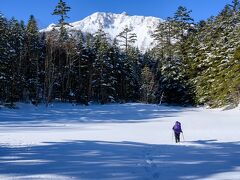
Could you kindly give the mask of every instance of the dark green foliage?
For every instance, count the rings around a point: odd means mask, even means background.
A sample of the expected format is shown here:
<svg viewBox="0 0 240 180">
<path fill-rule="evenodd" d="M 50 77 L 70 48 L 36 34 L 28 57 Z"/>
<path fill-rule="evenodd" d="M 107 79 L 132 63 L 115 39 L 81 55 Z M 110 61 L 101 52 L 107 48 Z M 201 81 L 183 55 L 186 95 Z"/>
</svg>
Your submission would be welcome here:
<svg viewBox="0 0 240 180">
<path fill-rule="evenodd" d="M 239 63 L 237 63 L 236 57 L 237 47 L 239 47 L 239 26 L 236 26 L 240 21 L 239 13 L 236 13 L 235 5 L 231 6 L 227 5 L 219 14 L 219 15 L 214 18 L 209 19 L 204 25 L 199 25 L 199 31 L 195 36 L 199 42 L 194 44 L 197 49 L 197 53 L 192 57 L 193 61 L 192 66 L 196 73 L 196 77 L 194 79 L 195 84 L 196 102 L 201 103 L 208 104 L 213 107 L 223 106 L 231 103 L 234 104 L 238 104 L 239 100 L 238 90 L 239 82 Z"/>
<path fill-rule="evenodd" d="M 175 14 L 174 18 L 168 18 L 168 22 L 160 24 L 154 35 L 155 40 L 158 42 L 158 46 L 156 48 L 158 60 L 158 72 L 159 76 L 158 80 L 159 86 L 158 84 L 157 96 L 155 96 L 159 98 L 159 103 L 163 102 L 172 103 L 190 104 L 194 101 L 192 100 L 193 94 L 191 89 L 190 78 L 190 70 L 188 64 L 189 58 L 186 51 L 190 48 L 190 44 L 188 40 L 191 34 L 191 25 L 192 19 L 189 13 L 192 11 L 187 11 L 187 9 L 180 6 Z"/>
<path fill-rule="evenodd" d="M 25 42 L 24 46 L 25 56 L 23 61 L 21 62 L 26 66 L 21 70 L 23 70 L 24 78 L 24 90 L 27 94 L 28 97 L 25 97 L 35 104 L 39 104 L 41 96 L 41 92 L 43 91 L 43 81 L 41 78 L 41 69 L 43 69 L 43 62 L 44 62 L 42 49 L 43 51 L 43 46 L 41 42 L 40 36 L 35 18 L 31 15 L 26 28 L 25 33 Z"/>
<path fill-rule="evenodd" d="M 61 0 L 59 0 L 59 1 L 54 10 L 52 14 L 55 15 L 60 16 L 59 23 L 58 21 L 57 27 L 60 27 L 60 31 L 59 40 L 62 41 L 67 39 L 68 38 L 68 34 L 66 28 L 64 27 L 69 26 L 69 23 L 65 22 L 66 18 L 70 18 L 67 15 L 67 14 L 70 10 L 71 8 L 65 4 L 67 3 Z"/>
<path fill-rule="evenodd" d="M 209 18 L 207 21 L 201 21 L 196 25 L 192 25 L 192 19 L 189 14 L 192 11 L 187 11 L 187 9 L 183 7 L 179 7 L 173 18 L 169 18 L 167 22 L 160 24 L 154 35 L 155 40 L 159 43 L 155 50 L 157 55 L 158 73 L 154 76 L 158 78 L 159 87 L 157 91 L 160 102 L 203 104 L 207 104 L 213 107 L 223 106 L 232 103 L 236 105 L 239 103 L 239 89 L 240 79 L 239 74 L 240 70 L 238 57 L 239 38 L 239 34 L 240 30 L 238 25 L 240 21 L 239 6 L 239 1 L 233 1 L 232 5 L 226 5 L 224 9 L 220 12 L 218 16 Z"/>
<path fill-rule="evenodd" d="M 14 19 L 7 20 L 0 14 L 0 102 L 10 107 L 14 107 L 14 103 L 18 101 L 31 102 L 36 105 L 43 100 L 47 105 L 52 101 L 69 102 L 88 105 L 89 101 L 103 104 L 111 102 L 127 102 L 168 103 L 188 105 L 206 104 L 215 107 L 231 104 L 238 105 L 240 100 L 240 24 L 239 0 L 235 0 L 224 8 L 216 17 L 212 17 L 195 25 L 189 11 L 184 7 L 179 7 L 172 18 L 168 18 L 166 22 L 160 24 L 153 36 L 156 40 L 157 46 L 143 54 L 133 46 L 136 40 L 136 35 L 127 27 L 111 42 L 105 32 L 100 28 L 96 34 L 84 34 L 80 31 L 65 31 L 67 13 L 70 9 L 64 1 L 60 0 L 52 14 L 60 16 L 58 28 L 46 33 L 39 33 L 35 18 L 31 16 L 26 26 Z"/>
</svg>

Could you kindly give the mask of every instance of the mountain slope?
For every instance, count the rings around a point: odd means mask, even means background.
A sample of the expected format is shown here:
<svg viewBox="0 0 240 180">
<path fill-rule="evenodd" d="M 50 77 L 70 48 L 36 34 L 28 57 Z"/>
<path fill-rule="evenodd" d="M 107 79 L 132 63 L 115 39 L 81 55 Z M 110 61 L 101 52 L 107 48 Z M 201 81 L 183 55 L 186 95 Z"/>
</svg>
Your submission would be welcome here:
<svg viewBox="0 0 240 180">
<path fill-rule="evenodd" d="M 94 34 L 99 28 L 103 28 L 103 30 L 107 33 L 110 38 L 110 39 L 114 39 L 120 32 L 122 32 L 125 27 L 131 28 L 133 33 L 136 33 L 137 37 L 137 40 L 135 44 L 141 51 L 145 51 L 153 46 L 153 39 L 151 36 L 156 28 L 160 22 L 164 22 L 162 19 L 154 17 L 136 16 L 130 16 L 125 13 L 119 14 L 99 12 L 97 12 L 93 14 L 80 21 L 70 23 L 72 27 L 69 27 L 68 30 L 80 30 L 84 33 L 89 33 Z M 54 26 L 54 24 L 50 24 L 44 31 L 50 31 Z"/>
</svg>

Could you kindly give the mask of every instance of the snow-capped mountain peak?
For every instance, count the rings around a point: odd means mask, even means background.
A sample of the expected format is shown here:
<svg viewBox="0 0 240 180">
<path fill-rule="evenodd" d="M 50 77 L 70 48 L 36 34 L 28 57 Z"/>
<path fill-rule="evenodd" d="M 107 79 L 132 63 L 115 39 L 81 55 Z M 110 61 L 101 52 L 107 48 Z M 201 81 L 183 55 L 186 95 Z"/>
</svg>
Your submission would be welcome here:
<svg viewBox="0 0 240 180">
<path fill-rule="evenodd" d="M 97 12 L 87 17 L 82 20 L 75 22 L 69 24 L 72 26 L 67 28 L 70 30 L 80 30 L 84 33 L 93 33 L 97 32 L 99 28 L 102 28 L 108 35 L 111 39 L 114 39 L 119 33 L 123 31 L 123 29 L 127 27 L 131 29 L 133 33 L 137 34 L 137 40 L 135 44 L 141 51 L 145 51 L 153 46 L 152 43 L 153 43 L 153 39 L 151 36 L 156 28 L 160 22 L 164 22 L 164 20 L 155 17 L 137 16 L 131 16 L 124 12 L 120 14 L 100 12 Z M 54 24 L 50 24 L 44 31 L 48 31 L 52 29 L 54 26 Z"/>
</svg>

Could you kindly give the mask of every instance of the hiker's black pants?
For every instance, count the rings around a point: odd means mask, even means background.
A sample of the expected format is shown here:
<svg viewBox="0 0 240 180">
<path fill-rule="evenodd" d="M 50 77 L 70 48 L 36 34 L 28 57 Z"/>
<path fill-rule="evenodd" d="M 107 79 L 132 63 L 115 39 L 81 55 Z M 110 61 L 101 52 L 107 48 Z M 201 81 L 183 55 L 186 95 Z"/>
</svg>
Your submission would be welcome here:
<svg viewBox="0 0 240 180">
<path fill-rule="evenodd" d="M 176 143 L 180 142 L 180 133 L 176 133 L 175 131 L 175 139 Z"/>
</svg>

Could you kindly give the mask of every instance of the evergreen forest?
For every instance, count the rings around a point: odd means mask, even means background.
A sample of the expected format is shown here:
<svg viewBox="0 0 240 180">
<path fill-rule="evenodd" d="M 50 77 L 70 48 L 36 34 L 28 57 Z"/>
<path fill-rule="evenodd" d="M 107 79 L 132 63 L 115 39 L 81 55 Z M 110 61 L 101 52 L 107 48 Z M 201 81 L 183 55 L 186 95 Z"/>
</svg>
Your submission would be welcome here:
<svg viewBox="0 0 240 180">
<path fill-rule="evenodd" d="M 7 19 L 0 13 L 0 103 L 13 108 L 16 102 L 26 102 L 35 104 L 44 103 L 48 106 L 51 102 L 67 102 L 87 105 L 91 102 L 103 104 L 117 102 L 117 103 L 138 102 L 162 104 L 160 103 L 183 105 L 207 105 L 214 108 L 229 105 L 239 105 L 240 98 L 240 0 L 234 0 L 229 4 L 217 15 L 196 23 L 191 16 L 191 11 L 184 7 L 180 6 L 173 15 L 160 24 L 153 35 L 156 42 L 156 47 L 143 53 L 133 45 L 137 38 L 130 28 L 126 27 L 114 40 L 110 41 L 107 34 L 101 28 L 94 34 L 84 34 L 80 31 L 68 31 L 67 14 L 71 9 L 64 1 L 60 0 L 51 14 L 60 18 L 57 25 L 52 31 L 44 32 L 39 30 L 35 17 L 31 15 L 27 23 L 14 19 Z"/>
</svg>

